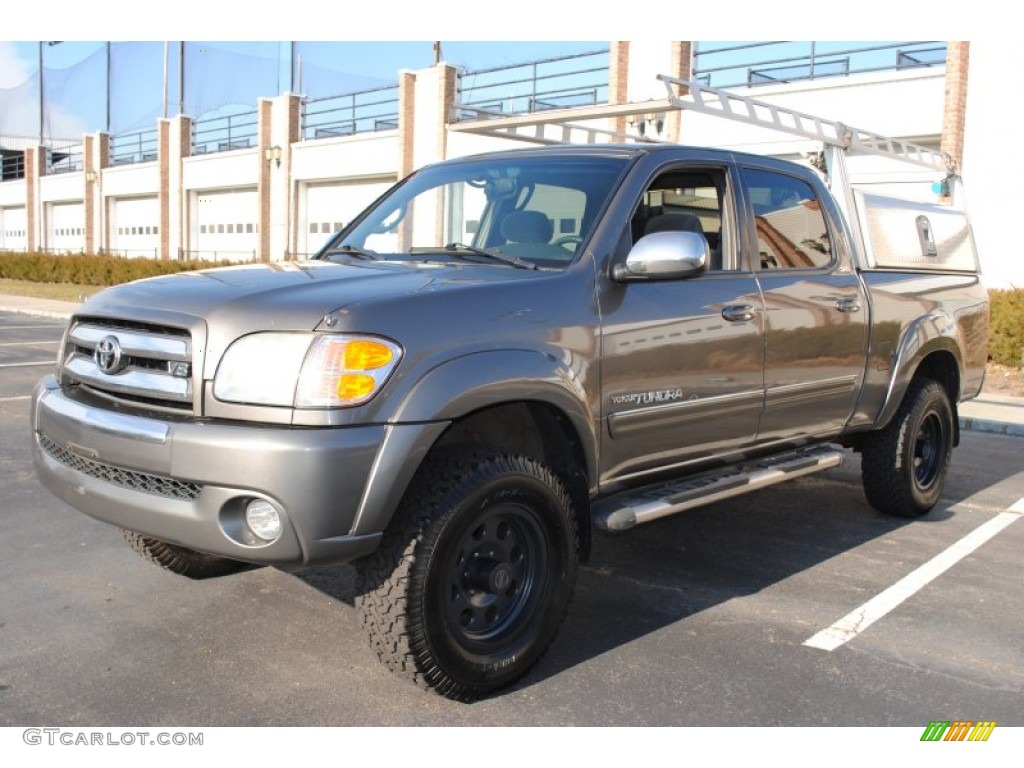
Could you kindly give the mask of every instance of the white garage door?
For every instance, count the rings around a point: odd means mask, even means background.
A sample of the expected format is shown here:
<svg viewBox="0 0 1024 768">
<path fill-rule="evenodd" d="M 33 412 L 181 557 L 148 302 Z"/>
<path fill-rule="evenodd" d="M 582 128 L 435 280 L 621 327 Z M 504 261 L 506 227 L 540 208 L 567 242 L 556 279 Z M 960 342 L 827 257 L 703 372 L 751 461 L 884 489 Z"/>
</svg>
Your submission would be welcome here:
<svg viewBox="0 0 1024 768">
<path fill-rule="evenodd" d="M 11 250 L 27 250 L 27 219 L 25 207 L 0 207 L 0 248 Z"/>
<path fill-rule="evenodd" d="M 63 252 L 79 252 L 84 251 L 85 241 L 85 221 L 84 204 L 80 202 L 74 203 L 54 203 L 49 206 L 47 242 L 47 247 Z"/>
<path fill-rule="evenodd" d="M 159 204 L 156 196 L 131 198 L 116 198 L 111 200 L 110 215 L 111 248 L 114 252 L 127 256 L 157 258 L 159 251 Z"/>
<path fill-rule="evenodd" d="M 253 261 L 258 253 L 258 197 L 256 188 L 238 188 L 229 190 L 199 191 L 193 192 L 194 210 L 194 222 L 193 235 L 196 246 L 191 252 L 192 257 L 213 261 Z"/>
<path fill-rule="evenodd" d="M 381 178 L 341 184 L 308 185 L 305 190 L 305 197 L 302 212 L 299 242 L 300 250 L 309 257 L 322 247 L 331 235 L 347 224 L 394 183 L 394 179 Z"/>
</svg>

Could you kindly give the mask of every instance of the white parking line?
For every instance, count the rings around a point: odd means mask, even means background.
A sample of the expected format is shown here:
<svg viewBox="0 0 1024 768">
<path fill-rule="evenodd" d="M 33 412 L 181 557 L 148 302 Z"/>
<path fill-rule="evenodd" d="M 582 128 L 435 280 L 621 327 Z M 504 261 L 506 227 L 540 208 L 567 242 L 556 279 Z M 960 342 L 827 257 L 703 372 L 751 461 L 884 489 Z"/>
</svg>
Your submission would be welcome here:
<svg viewBox="0 0 1024 768">
<path fill-rule="evenodd" d="M 38 329 L 63 329 L 65 325 L 54 324 L 56 325 L 0 325 L 0 331 L 6 330 L 29 329 L 35 330 Z"/>
<path fill-rule="evenodd" d="M 0 398 L 0 403 L 27 400 L 31 398 L 31 395 L 24 395 L 22 396 L 16 396 Z"/>
<path fill-rule="evenodd" d="M 10 342 L 0 342 L 0 347 L 26 346 L 30 346 L 50 344 L 59 344 L 61 340 L 47 340 L 45 341 Z"/>
<path fill-rule="evenodd" d="M 0 364 L 0 368 L 28 367 L 52 365 L 55 365 L 55 361 L 51 360 L 36 362 L 8 363 L 6 364 Z"/>
<path fill-rule="evenodd" d="M 829 627 L 817 633 L 802 644 L 827 651 L 832 651 L 851 640 L 875 622 L 997 534 L 1024 514 L 1024 497 L 1010 506 L 1008 510 L 997 515 L 903 578 Z"/>
</svg>

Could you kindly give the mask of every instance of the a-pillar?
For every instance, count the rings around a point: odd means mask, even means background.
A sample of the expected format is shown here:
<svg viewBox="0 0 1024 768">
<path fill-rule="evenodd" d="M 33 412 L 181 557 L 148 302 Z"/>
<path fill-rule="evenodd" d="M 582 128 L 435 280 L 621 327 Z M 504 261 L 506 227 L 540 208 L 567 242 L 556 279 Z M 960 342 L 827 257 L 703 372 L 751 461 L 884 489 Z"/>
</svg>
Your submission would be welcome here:
<svg viewBox="0 0 1024 768">
<path fill-rule="evenodd" d="M 85 243 L 85 252 L 91 255 L 103 250 L 109 242 L 106 219 L 103 215 L 102 170 L 109 166 L 110 152 L 110 134 L 104 133 L 84 135 L 83 140 L 83 170 L 84 188 L 83 192 Z"/>
<path fill-rule="evenodd" d="M 28 147 L 24 152 L 25 172 L 26 218 L 27 251 L 34 251 L 44 246 L 44 218 L 40 202 L 40 180 L 46 171 L 47 147 Z"/>
<path fill-rule="evenodd" d="M 293 249 L 290 244 L 297 238 L 297 230 L 288 225 L 295 218 L 295 201 L 291 183 L 292 145 L 299 141 L 301 126 L 301 97 L 294 94 L 286 94 L 272 99 L 259 99 L 257 112 L 258 156 L 259 168 L 257 185 L 258 203 L 258 259 L 265 262 L 288 260 Z"/>
<path fill-rule="evenodd" d="M 191 155 L 192 141 L 192 119 L 186 116 L 180 115 L 173 118 L 158 120 L 158 150 L 159 182 L 158 197 L 160 213 L 160 259 L 183 259 L 187 256 L 185 252 L 187 221 L 187 204 L 183 181 L 183 159 Z"/>
</svg>

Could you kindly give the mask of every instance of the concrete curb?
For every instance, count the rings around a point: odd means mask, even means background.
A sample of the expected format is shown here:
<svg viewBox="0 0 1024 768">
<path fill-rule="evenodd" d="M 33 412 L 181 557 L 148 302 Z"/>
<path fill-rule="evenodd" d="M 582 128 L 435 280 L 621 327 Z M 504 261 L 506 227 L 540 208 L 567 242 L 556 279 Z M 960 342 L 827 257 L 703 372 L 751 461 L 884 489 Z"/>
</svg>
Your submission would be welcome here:
<svg viewBox="0 0 1024 768">
<path fill-rule="evenodd" d="M 0 312 L 4 312 L 29 316 L 42 317 L 54 319 L 68 320 L 72 317 L 72 312 L 66 312 L 18 307 L 9 307 L 0 305 Z"/>
<path fill-rule="evenodd" d="M 999 434 L 1016 437 L 1024 437 L 1024 425 L 989 420 L 970 417 L 962 417 L 959 421 L 961 429 L 965 431 L 969 431 Z"/>
</svg>

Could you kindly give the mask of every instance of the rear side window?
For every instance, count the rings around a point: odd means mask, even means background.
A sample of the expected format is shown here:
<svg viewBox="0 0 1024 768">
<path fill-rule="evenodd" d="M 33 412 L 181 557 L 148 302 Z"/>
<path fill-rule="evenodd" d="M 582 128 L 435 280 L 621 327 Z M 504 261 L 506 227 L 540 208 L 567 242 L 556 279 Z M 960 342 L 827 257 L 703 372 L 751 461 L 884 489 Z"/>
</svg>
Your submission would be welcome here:
<svg viewBox="0 0 1024 768">
<path fill-rule="evenodd" d="M 821 205 L 811 186 L 803 180 L 776 172 L 748 168 L 742 170 L 742 177 L 753 212 L 756 229 L 758 257 L 755 261 L 764 270 L 819 268 L 829 266 L 834 258 L 828 229 Z"/>
</svg>

